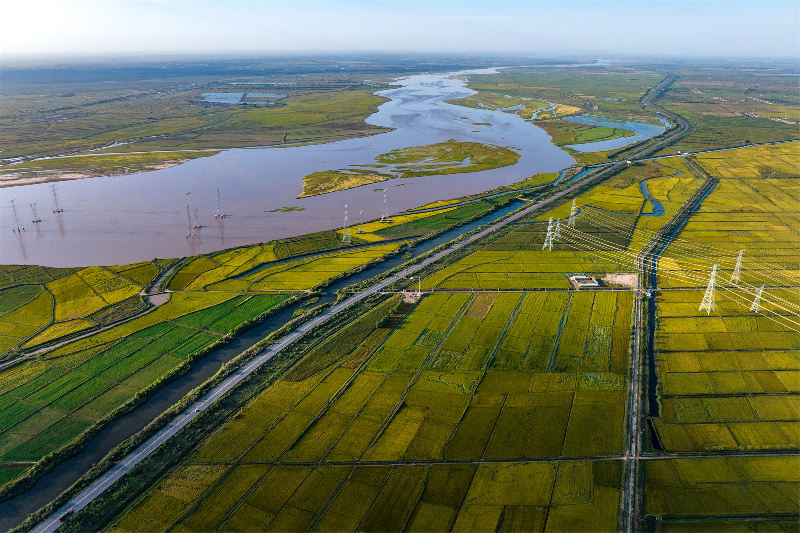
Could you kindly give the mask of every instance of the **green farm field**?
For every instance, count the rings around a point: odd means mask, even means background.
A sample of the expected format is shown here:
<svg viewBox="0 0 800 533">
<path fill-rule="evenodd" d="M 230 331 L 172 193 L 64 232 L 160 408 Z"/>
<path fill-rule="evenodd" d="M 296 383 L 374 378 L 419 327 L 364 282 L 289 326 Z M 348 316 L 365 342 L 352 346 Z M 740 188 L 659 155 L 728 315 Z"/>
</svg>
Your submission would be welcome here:
<svg viewBox="0 0 800 533">
<path fill-rule="evenodd" d="M 663 149 L 661 153 L 670 154 L 740 146 L 748 144 L 798 139 L 798 123 L 800 119 L 800 99 L 797 95 L 795 77 L 787 72 L 744 71 L 740 69 L 722 69 L 711 72 L 705 69 L 685 72 L 661 98 L 660 104 L 692 122 L 693 131 L 690 135 Z"/>
<path fill-rule="evenodd" d="M 37 358 L 19 363 L 0 372 L 0 402 L 2 414 L 0 429 L 0 460 L 35 462 L 65 445 L 141 392 L 150 388 L 181 365 L 186 365 L 196 353 L 217 342 L 241 323 L 253 318 L 288 298 L 284 295 L 269 296 L 199 295 L 175 293 L 168 302 L 149 314 L 83 339 L 68 343 Z"/>
<path fill-rule="evenodd" d="M 14 282 L 19 283 L 2 290 L 4 311 L 0 316 L 0 351 L 5 352 L 15 347 L 26 349 L 44 344 L 63 337 L 97 328 L 107 322 L 110 316 L 121 319 L 147 308 L 138 296 L 144 286 L 159 273 L 159 267 L 153 263 L 139 263 L 127 266 L 124 270 L 101 267 L 89 267 L 81 269 L 50 269 L 49 280 L 15 277 Z"/>
<path fill-rule="evenodd" d="M 397 309 L 394 296 L 314 348 L 280 379 L 262 392 L 127 511 L 112 527 L 113 531 L 158 530 L 166 528 L 298 530 L 307 528 L 343 530 L 416 528 L 438 530 L 506 527 L 567 530 L 615 530 L 619 501 L 621 462 L 612 458 L 621 452 L 628 344 L 632 299 L 629 292 L 613 293 L 527 293 L 432 294 Z M 391 317 L 376 328 L 381 313 L 391 312 Z M 521 483 L 532 490 L 518 491 Z"/>
</svg>

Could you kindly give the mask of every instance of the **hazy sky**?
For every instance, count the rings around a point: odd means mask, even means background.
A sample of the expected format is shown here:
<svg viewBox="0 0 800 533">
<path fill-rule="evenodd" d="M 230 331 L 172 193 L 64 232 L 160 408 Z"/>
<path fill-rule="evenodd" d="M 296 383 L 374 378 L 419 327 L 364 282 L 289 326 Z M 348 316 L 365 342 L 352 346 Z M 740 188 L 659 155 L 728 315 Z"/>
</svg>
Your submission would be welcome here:
<svg viewBox="0 0 800 533">
<path fill-rule="evenodd" d="M 541 54 L 565 52 L 629 55 L 795 57 L 800 53 L 800 1 L 660 0 L 616 1 L 495 0 L 471 1 L 364 0 L 360 1 L 314 0 L 264 0 L 260 1 L 212 0 L 56 1 L 18 0 L 4 2 L 1 8 L 0 54 L 63 54 L 225 52 L 357 52 L 361 51 L 438 52 L 476 52 Z"/>
</svg>

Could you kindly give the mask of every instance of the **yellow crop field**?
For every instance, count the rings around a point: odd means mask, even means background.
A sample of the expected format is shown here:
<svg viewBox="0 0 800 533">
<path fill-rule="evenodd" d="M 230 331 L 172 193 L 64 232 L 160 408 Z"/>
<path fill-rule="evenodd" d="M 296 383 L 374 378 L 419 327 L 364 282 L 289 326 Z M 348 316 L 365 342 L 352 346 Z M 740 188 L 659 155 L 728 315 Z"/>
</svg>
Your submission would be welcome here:
<svg viewBox="0 0 800 533">
<path fill-rule="evenodd" d="M 800 155 L 800 142 L 788 142 L 769 145 L 764 145 L 700 154 L 695 157 L 706 171 L 712 175 L 727 178 L 760 178 L 783 174 L 796 175 L 800 172 L 800 163 L 798 159 Z"/>
</svg>

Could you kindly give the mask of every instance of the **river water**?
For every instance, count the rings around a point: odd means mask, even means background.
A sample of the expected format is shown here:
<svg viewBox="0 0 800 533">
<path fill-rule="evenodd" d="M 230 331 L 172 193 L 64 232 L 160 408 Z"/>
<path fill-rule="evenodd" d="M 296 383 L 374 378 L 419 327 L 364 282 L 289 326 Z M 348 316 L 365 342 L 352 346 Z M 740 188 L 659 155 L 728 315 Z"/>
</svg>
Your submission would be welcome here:
<svg viewBox="0 0 800 533">
<path fill-rule="evenodd" d="M 349 205 L 351 224 L 363 209 L 364 220 L 379 218 L 383 208 L 383 191 L 375 190 L 386 186 L 389 212 L 394 213 L 433 201 L 471 194 L 519 181 L 538 172 L 555 172 L 575 163 L 571 156 L 550 142 L 550 137 L 541 129 L 511 113 L 454 106 L 442 101 L 474 94 L 457 75 L 492 73 L 492 69 L 453 73 L 413 75 L 396 81 L 397 87 L 377 93 L 389 99 L 366 122 L 395 129 L 389 133 L 319 145 L 229 150 L 160 171 L 59 182 L 56 187 L 64 213 L 51 213 L 53 202 L 49 185 L 41 184 L 0 189 L 0 263 L 70 266 L 123 264 L 160 257 L 179 257 L 341 227 L 345 203 Z M 296 198 L 302 191 L 302 176 L 313 172 L 374 163 L 374 157 L 394 149 L 438 143 L 451 139 L 513 147 L 521 156 L 516 165 L 480 172 L 393 180 L 303 199 Z M 203 226 L 196 239 L 188 239 L 186 205 L 198 210 L 198 220 Z M 15 199 L 25 233 L 12 233 L 14 225 L 8 201 Z M 216 187 L 220 187 L 223 210 L 229 217 L 216 221 Z M 28 204 L 36 201 L 42 222 L 34 226 Z M 289 205 L 303 211 L 268 212 Z"/>
<path fill-rule="evenodd" d="M 666 119 L 658 118 L 665 126 L 657 126 L 649 124 L 629 121 L 594 115 L 585 114 L 578 117 L 566 117 L 562 120 L 594 126 L 601 126 L 632 131 L 635 135 L 613 139 L 570 145 L 566 146 L 582 153 L 615 150 L 634 143 L 639 142 L 660 134 L 670 125 Z"/>
</svg>

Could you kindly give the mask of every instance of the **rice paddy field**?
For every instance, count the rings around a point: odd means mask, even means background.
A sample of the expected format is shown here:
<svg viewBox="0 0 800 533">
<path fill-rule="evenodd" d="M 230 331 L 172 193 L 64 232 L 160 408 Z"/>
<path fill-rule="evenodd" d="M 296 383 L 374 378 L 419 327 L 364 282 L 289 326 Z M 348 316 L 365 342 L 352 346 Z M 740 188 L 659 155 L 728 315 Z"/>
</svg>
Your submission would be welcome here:
<svg viewBox="0 0 800 533">
<path fill-rule="evenodd" d="M 77 269 L 44 269 L 40 267 L 4 267 L 6 288 L 1 289 L 0 340 L 10 359 L 44 346 L 42 353 L 0 370 L 0 460 L 4 465 L 0 477 L 5 485 L 42 459 L 76 439 L 84 432 L 108 421 L 116 410 L 157 385 L 167 376 L 192 364 L 192 358 L 227 338 L 230 333 L 290 298 L 289 291 L 304 291 L 397 249 L 402 242 L 328 253 L 323 251 L 342 245 L 335 231 L 189 258 L 175 268 L 168 285 L 169 300 L 157 307 L 150 307 L 139 295 L 144 286 L 156 279 L 175 260 L 139 263 L 131 265 Z M 321 255 L 292 260 L 292 256 L 321 251 Z"/>
<path fill-rule="evenodd" d="M 619 505 L 623 422 L 632 293 L 554 293 L 427 294 L 417 303 L 397 307 L 388 321 L 376 323 L 380 305 L 316 348 L 235 415 L 174 470 L 155 484 L 110 527 L 112 531 L 177 530 L 403 530 L 615 530 Z"/>
<path fill-rule="evenodd" d="M 797 251 L 800 189 L 794 176 L 798 171 L 796 142 L 703 154 L 696 158 L 709 174 L 722 178 L 664 252 L 660 263 L 658 283 L 663 289 L 656 296 L 656 354 L 659 413 L 650 420 L 663 453 L 714 454 L 718 456 L 646 461 L 645 470 L 645 513 L 658 519 L 659 531 L 796 531 L 800 472 L 800 369 L 800 257 Z M 714 264 L 719 265 L 713 311 L 699 310 Z M 739 250 L 743 250 L 739 280 L 733 279 Z M 758 288 L 763 286 L 756 312 L 752 311 Z"/>
<path fill-rule="evenodd" d="M 194 355 L 217 342 L 240 324 L 261 314 L 289 297 L 285 295 L 242 296 L 214 293 L 202 294 L 174 293 L 169 301 L 148 314 L 86 338 L 74 341 L 0 371 L 0 461 L 9 462 L 21 461 L 30 466 L 73 440 L 86 430 L 107 419 L 118 408 L 152 387 L 179 367 L 188 364 Z M 7 474 L 4 483 L 24 472 L 24 468 Z"/>
<path fill-rule="evenodd" d="M 635 212 L 598 214 L 599 209 L 588 206 L 581 207 L 581 213 L 577 215 L 574 230 L 567 226 L 570 204 L 566 204 L 542 217 L 523 219 L 509 230 L 500 232 L 479 245 L 468 247 L 468 253 L 456 261 L 441 267 L 422 280 L 422 288 L 439 289 L 507 290 L 552 289 L 566 289 L 570 287 L 569 276 L 581 274 L 602 276 L 607 273 L 630 272 L 634 265 L 632 258 L 625 253 L 637 219 L 637 213 L 643 199 L 629 196 L 623 198 L 637 203 Z M 554 241 L 552 250 L 543 249 L 550 215 L 558 217 L 562 211 L 566 213 L 560 220 L 561 238 Z M 613 243 L 610 251 L 597 249 L 595 245 L 598 240 Z M 608 195 L 603 195 L 602 200 L 613 199 Z"/>
<path fill-rule="evenodd" d="M 151 261 L 120 267 L 89 267 L 81 269 L 43 269 L 39 267 L 21 267 L 15 270 L 5 267 L 9 274 L 5 288 L 0 289 L 0 313 L 0 355 L 13 348 L 26 349 L 42 345 L 57 339 L 99 327 L 112 315 L 121 318 L 142 310 L 144 305 L 138 297 L 144 286 L 160 272 L 160 267 Z M 24 274 L 31 274 L 37 269 L 41 269 L 40 276 L 28 277 Z"/>
</svg>

